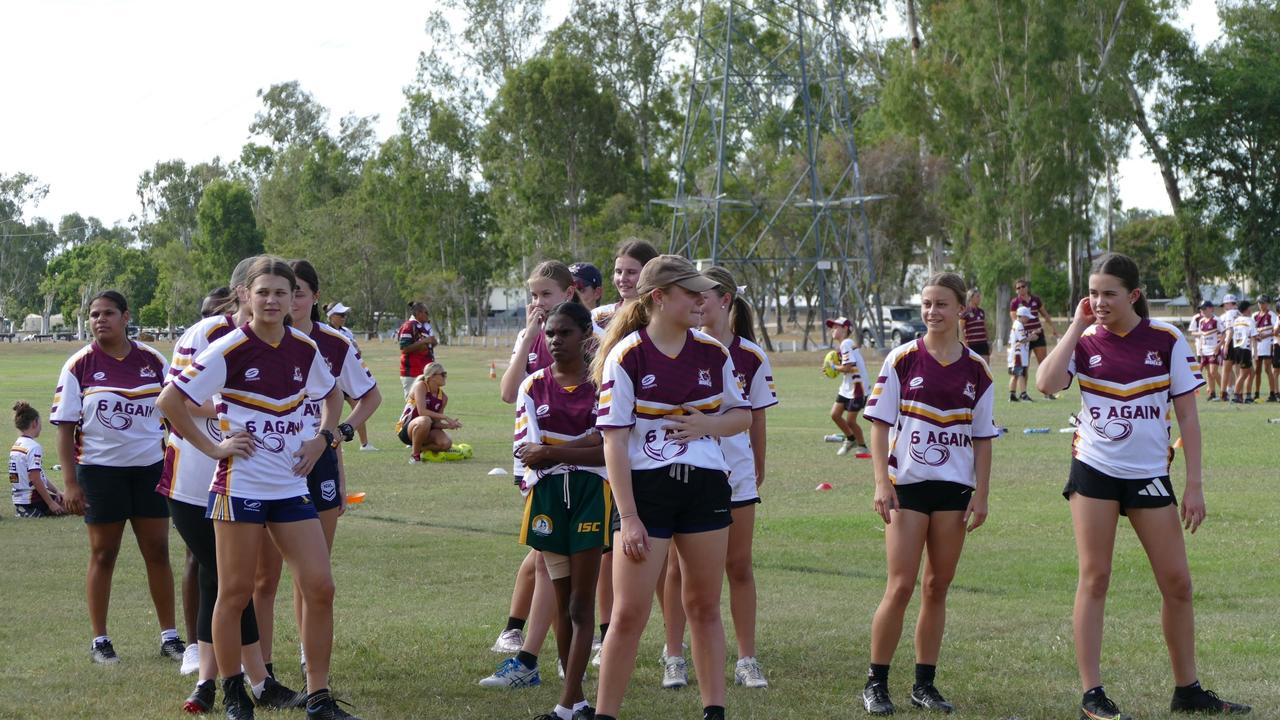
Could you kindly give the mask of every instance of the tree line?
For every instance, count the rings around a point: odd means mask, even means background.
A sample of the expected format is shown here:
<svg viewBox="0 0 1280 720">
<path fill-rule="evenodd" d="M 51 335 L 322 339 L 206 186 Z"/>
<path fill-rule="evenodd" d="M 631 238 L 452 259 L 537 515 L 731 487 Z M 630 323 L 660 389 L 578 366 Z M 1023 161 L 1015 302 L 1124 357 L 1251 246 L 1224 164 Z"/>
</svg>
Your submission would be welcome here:
<svg viewBox="0 0 1280 720">
<path fill-rule="evenodd" d="M 377 138 L 374 117 L 351 115 L 337 119 L 296 81 L 266 87 L 239 158 L 159 160 L 137 179 L 138 213 L 113 228 L 73 212 L 55 222 L 26 214 L 49 190 L 37 177 L 0 167 L 0 313 L 12 319 L 28 313 L 82 315 L 86 299 L 107 286 L 124 290 L 144 326 L 188 324 L 206 290 L 222 284 L 238 258 L 261 251 L 310 259 L 320 270 L 324 295 L 355 307 L 354 327 L 377 329 L 380 313 L 398 315 L 408 299 L 427 299 L 445 333 L 484 333 L 491 288 L 518 283 L 524 271 L 543 258 L 592 261 L 608 273 L 614 244 L 638 236 L 666 248 L 672 231 L 670 211 L 650 201 L 673 196 L 698 13 L 723 13 L 723 0 L 575 0 L 564 23 L 547 29 L 542 0 L 450 0 L 426 19 L 422 52 L 407 84 L 394 135 Z M 1227 276 L 1271 287 L 1280 280 L 1280 62 L 1280 11 L 1274 2 L 1231 0 L 1219 3 L 1223 37 L 1203 49 L 1174 21 L 1183 3 L 1165 0 L 901 0 L 896 8 L 907 20 L 907 36 L 884 38 L 886 7 L 878 0 L 834 0 L 843 15 L 855 131 L 865 189 L 889 197 L 867 207 L 880 293 L 900 301 L 913 266 L 952 265 L 994 298 L 1024 275 L 1057 313 L 1085 291 L 1087 263 L 1109 247 L 1138 257 L 1149 293 L 1199 300 L 1202 280 Z M 801 158 L 800 139 L 776 131 L 767 113 L 735 154 L 751 173 L 751 191 L 765 198 L 787 192 L 780 181 Z M 1158 165 L 1172 215 L 1122 207 L 1116 196 L 1116 168 L 1135 138 Z M 759 13 L 740 15 L 755 43 L 769 46 L 768 19 L 786 24 L 791 4 L 751 2 Z M 778 279 L 777 299 L 807 295 L 809 278 Z M 828 142 L 822 152 L 844 153 L 840 142 Z"/>
</svg>

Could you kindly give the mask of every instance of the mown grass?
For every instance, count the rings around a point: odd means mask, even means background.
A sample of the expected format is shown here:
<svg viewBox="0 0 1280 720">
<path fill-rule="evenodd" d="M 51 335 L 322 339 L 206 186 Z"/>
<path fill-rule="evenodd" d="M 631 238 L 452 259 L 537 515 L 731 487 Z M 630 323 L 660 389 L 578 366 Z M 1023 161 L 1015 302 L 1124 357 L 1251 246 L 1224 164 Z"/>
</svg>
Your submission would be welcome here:
<svg viewBox="0 0 1280 720">
<path fill-rule="evenodd" d="M 364 348 L 388 398 L 371 428 L 379 453 L 348 453 L 350 489 L 369 493 L 341 522 L 333 561 L 338 585 L 334 686 L 365 718 L 528 718 L 554 705 L 560 685 L 551 670 L 540 689 L 496 693 L 475 685 L 501 659 L 487 650 L 506 618 L 513 571 L 524 551 L 515 541 L 520 502 L 507 477 L 488 477 L 489 468 L 510 468 L 510 413 L 488 376 L 489 360 L 506 361 L 493 350 L 444 348 L 440 354 L 449 369 L 451 409 L 466 425 L 455 437 L 474 445 L 476 457 L 468 462 L 411 466 L 391 431 L 399 409 L 394 346 L 374 343 Z M 819 376 L 817 355 L 780 356 L 776 376 L 783 405 L 769 412 L 769 470 L 758 520 L 756 562 L 760 596 L 759 655 L 772 682 L 767 692 L 730 688 L 728 703 L 733 718 L 857 717 L 867 654 L 870 617 L 884 587 L 883 527 L 871 510 L 871 463 L 834 456 L 835 445 L 822 444 L 835 383 Z M 949 605 L 949 624 L 937 682 L 967 717 L 1074 718 L 1078 692 L 1069 628 L 1076 565 L 1066 503 L 1059 494 L 1069 462 L 1068 435 L 1022 435 L 1025 426 L 1062 427 L 1079 399 L 1073 390 L 1061 401 L 997 406 L 997 416 L 1013 433 L 995 443 L 991 519 L 969 539 Z M 79 520 L 17 521 L 6 508 L 0 527 L 0 718 L 174 718 L 192 682 L 157 655 L 157 629 L 138 554 L 126 545 L 117 568 L 109 626 L 123 663 L 104 669 L 88 662 L 89 629 L 82 590 L 88 543 Z M 1264 423 L 1280 409 L 1265 405 L 1241 408 L 1202 403 L 1209 520 L 1188 543 L 1195 584 L 1201 673 L 1206 685 L 1255 704 L 1258 717 L 1280 717 L 1276 691 L 1280 538 L 1276 518 L 1276 450 L 1280 427 Z M 1142 551 L 1128 526 L 1121 526 L 1108 609 L 1103 671 L 1110 693 L 1138 718 L 1166 716 L 1171 682 L 1159 624 L 1159 597 Z M 60 364 L 75 346 L 67 344 L 0 345 L 0 397 L 5 408 L 20 397 L 46 409 Z M 658 689 L 659 620 L 654 616 L 623 713 L 628 718 L 698 717 L 697 689 L 672 692 Z M 296 632 L 282 601 L 276 662 L 284 681 L 297 687 Z M 903 702 L 910 683 L 914 602 L 890 680 L 896 697 Z M 172 535 L 173 566 L 180 567 L 181 543 Z M 813 491 L 824 479 L 836 487 L 829 493 Z M 52 467 L 56 442 L 43 438 Z"/>
</svg>

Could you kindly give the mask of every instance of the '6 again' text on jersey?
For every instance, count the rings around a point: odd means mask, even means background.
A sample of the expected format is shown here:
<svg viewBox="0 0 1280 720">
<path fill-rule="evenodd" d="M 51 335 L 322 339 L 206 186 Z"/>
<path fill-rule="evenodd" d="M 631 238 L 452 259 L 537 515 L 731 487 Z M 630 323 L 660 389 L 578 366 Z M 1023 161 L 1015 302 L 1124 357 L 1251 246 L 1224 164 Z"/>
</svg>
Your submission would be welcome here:
<svg viewBox="0 0 1280 720">
<path fill-rule="evenodd" d="M 684 345 L 677 357 L 670 357 L 656 347 L 643 328 L 621 340 L 611 351 L 605 363 L 599 397 L 597 428 L 630 428 L 629 454 L 632 470 L 656 469 L 678 463 L 706 469 L 729 471 L 718 442 L 708 436 L 682 443 L 669 439 L 666 416 L 685 414 L 688 406 L 706 414 L 719 414 L 730 409 L 748 408 L 727 349 L 713 338 L 697 330 L 687 331 Z"/>
<path fill-rule="evenodd" d="M 113 357 L 93 343 L 74 353 L 62 369 L 49 418 L 53 424 L 78 424 L 77 441 L 77 462 L 86 465 L 117 467 L 147 466 L 160 462 L 163 456 L 163 424 L 154 404 L 169 365 L 159 352 L 144 344 L 130 341 L 130 351 L 122 358 Z"/>
<path fill-rule="evenodd" d="M 196 357 L 175 383 L 197 405 L 218 393 L 218 411 L 225 433 L 247 432 L 254 438 L 255 453 L 247 458 L 220 459 L 210 490 L 219 494 L 248 499 L 280 499 L 307 494 L 305 479 L 293 474 L 294 455 L 302 444 L 316 435 L 306 398 L 321 399 L 333 389 L 335 381 L 314 341 L 296 329 L 288 327 L 279 345 L 273 346 L 259 338 L 247 324 L 218 339 Z"/>
<path fill-rule="evenodd" d="M 1123 479 L 1145 479 L 1169 474 L 1170 404 L 1172 398 L 1192 392 L 1204 384 L 1198 364 L 1181 332 L 1168 323 L 1144 319 L 1123 337 L 1097 324 L 1085 330 L 1068 364 L 1068 372 L 1078 378 L 1083 405 L 1073 443 L 1073 455 L 1100 472 Z"/>
<path fill-rule="evenodd" d="M 890 426 L 890 454 L 888 460 L 888 475 L 895 486 L 933 480 L 953 482 L 976 488 L 973 441 L 997 436 L 993 418 L 994 393 L 991 373 L 982 358 L 966 346 L 959 359 L 944 366 L 931 356 L 921 339 L 895 348 L 887 356 L 864 413 L 867 418 Z"/>
<path fill-rule="evenodd" d="M 555 380 L 552 368 L 547 367 L 536 371 L 522 382 L 517 394 L 513 449 L 527 443 L 553 445 L 562 444 L 583 438 L 597 431 L 595 425 L 597 392 L 594 383 L 589 380 L 575 386 L 567 387 L 561 385 Z M 545 476 L 583 471 L 605 476 L 605 468 L 561 464 L 547 469 L 530 470 L 516 457 L 514 468 L 515 477 L 522 478 L 521 487 L 525 492 Z"/>
</svg>

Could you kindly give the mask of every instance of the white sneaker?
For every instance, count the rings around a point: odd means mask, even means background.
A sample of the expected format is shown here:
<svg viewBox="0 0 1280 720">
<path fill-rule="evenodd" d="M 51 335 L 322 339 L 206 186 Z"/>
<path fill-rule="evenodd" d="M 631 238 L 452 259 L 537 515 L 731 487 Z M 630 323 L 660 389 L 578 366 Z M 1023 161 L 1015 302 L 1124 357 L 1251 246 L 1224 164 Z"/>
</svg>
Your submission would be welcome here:
<svg viewBox="0 0 1280 720">
<path fill-rule="evenodd" d="M 856 446 L 854 449 L 855 456 L 869 454 L 869 449 L 865 446 Z"/>
<path fill-rule="evenodd" d="M 768 683 L 759 663 L 755 657 L 747 657 L 738 659 L 735 669 L 735 684 L 749 688 L 768 688 Z"/>
<path fill-rule="evenodd" d="M 180 668 L 180 674 L 187 675 L 194 673 L 199 669 L 200 663 L 198 643 L 192 642 L 186 646 L 183 656 Z"/>
<path fill-rule="evenodd" d="M 602 650 L 602 644 L 594 649 L 593 656 L 590 661 L 590 666 L 598 668 L 601 666 Z"/>
<path fill-rule="evenodd" d="M 666 689 L 676 689 L 688 686 L 688 674 L 686 661 L 683 657 L 675 656 L 667 656 L 664 662 L 662 687 Z"/>
<path fill-rule="evenodd" d="M 370 451 L 377 451 L 378 449 L 370 443 L 370 444 L 361 445 L 359 450 L 363 452 Z"/>
<path fill-rule="evenodd" d="M 661 666 L 665 666 L 669 656 L 667 652 L 667 647 L 664 643 L 660 651 L 659 664 Z M 681 645 L 682 652 L 681 657 L 687 654 L 689 649 L 688 644 L 682 642 Z"/>
<path fill-rule="evenodd" d="M 849 453 L 854 447 L 854 442 L 846 439 L 842 443 L 836 454 L 839 456 L 843 456 Z"/>
<path fill-rule="evenodd" d="M 509 658 L 501 664 L 494 674 L 479 681 L 479 686 L 515 689 L 540 685 L 540 678 L 537 668 L 529 668 L 515 658 Z"/>
<path fill-rule="evenodd" d="M 503 631 L 499 636 L 491 648 L 491 652 L 503 654 L 512 654 L 517 653 L 522 649 L 524 639 L 521 629 L 509 629 Z"/>
</svg>

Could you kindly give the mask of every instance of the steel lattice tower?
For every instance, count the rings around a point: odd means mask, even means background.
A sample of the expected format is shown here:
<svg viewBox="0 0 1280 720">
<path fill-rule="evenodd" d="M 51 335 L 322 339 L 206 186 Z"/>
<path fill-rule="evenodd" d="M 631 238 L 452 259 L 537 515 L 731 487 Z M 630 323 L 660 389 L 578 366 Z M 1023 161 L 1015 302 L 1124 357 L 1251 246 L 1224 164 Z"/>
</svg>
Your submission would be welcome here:
<svg viewBox="0 0 1280 720">
<path fill-rule="evenodd" d="M 703 0 L 699 15 L 683 135 L 678 157 L 676 197 L 652 201 L 673 208 L 669 251 L 700 261 L 724 265 L 746 280 L 758 310 L 768 297 L 780 298 L 781 278 L 789 277 L 793 293 L 809 300 L 810 313 L 804 343 L 815 324 L 826 337 L 823 318 L 842 313 L 858 319 L 870 297 L 879 318 L 879 302 L 865 203 L 882 197 L 864 193 L 853 132 L 853 106 L 848 88 L 847 53 L 835 0 Z"/>
</svg>

